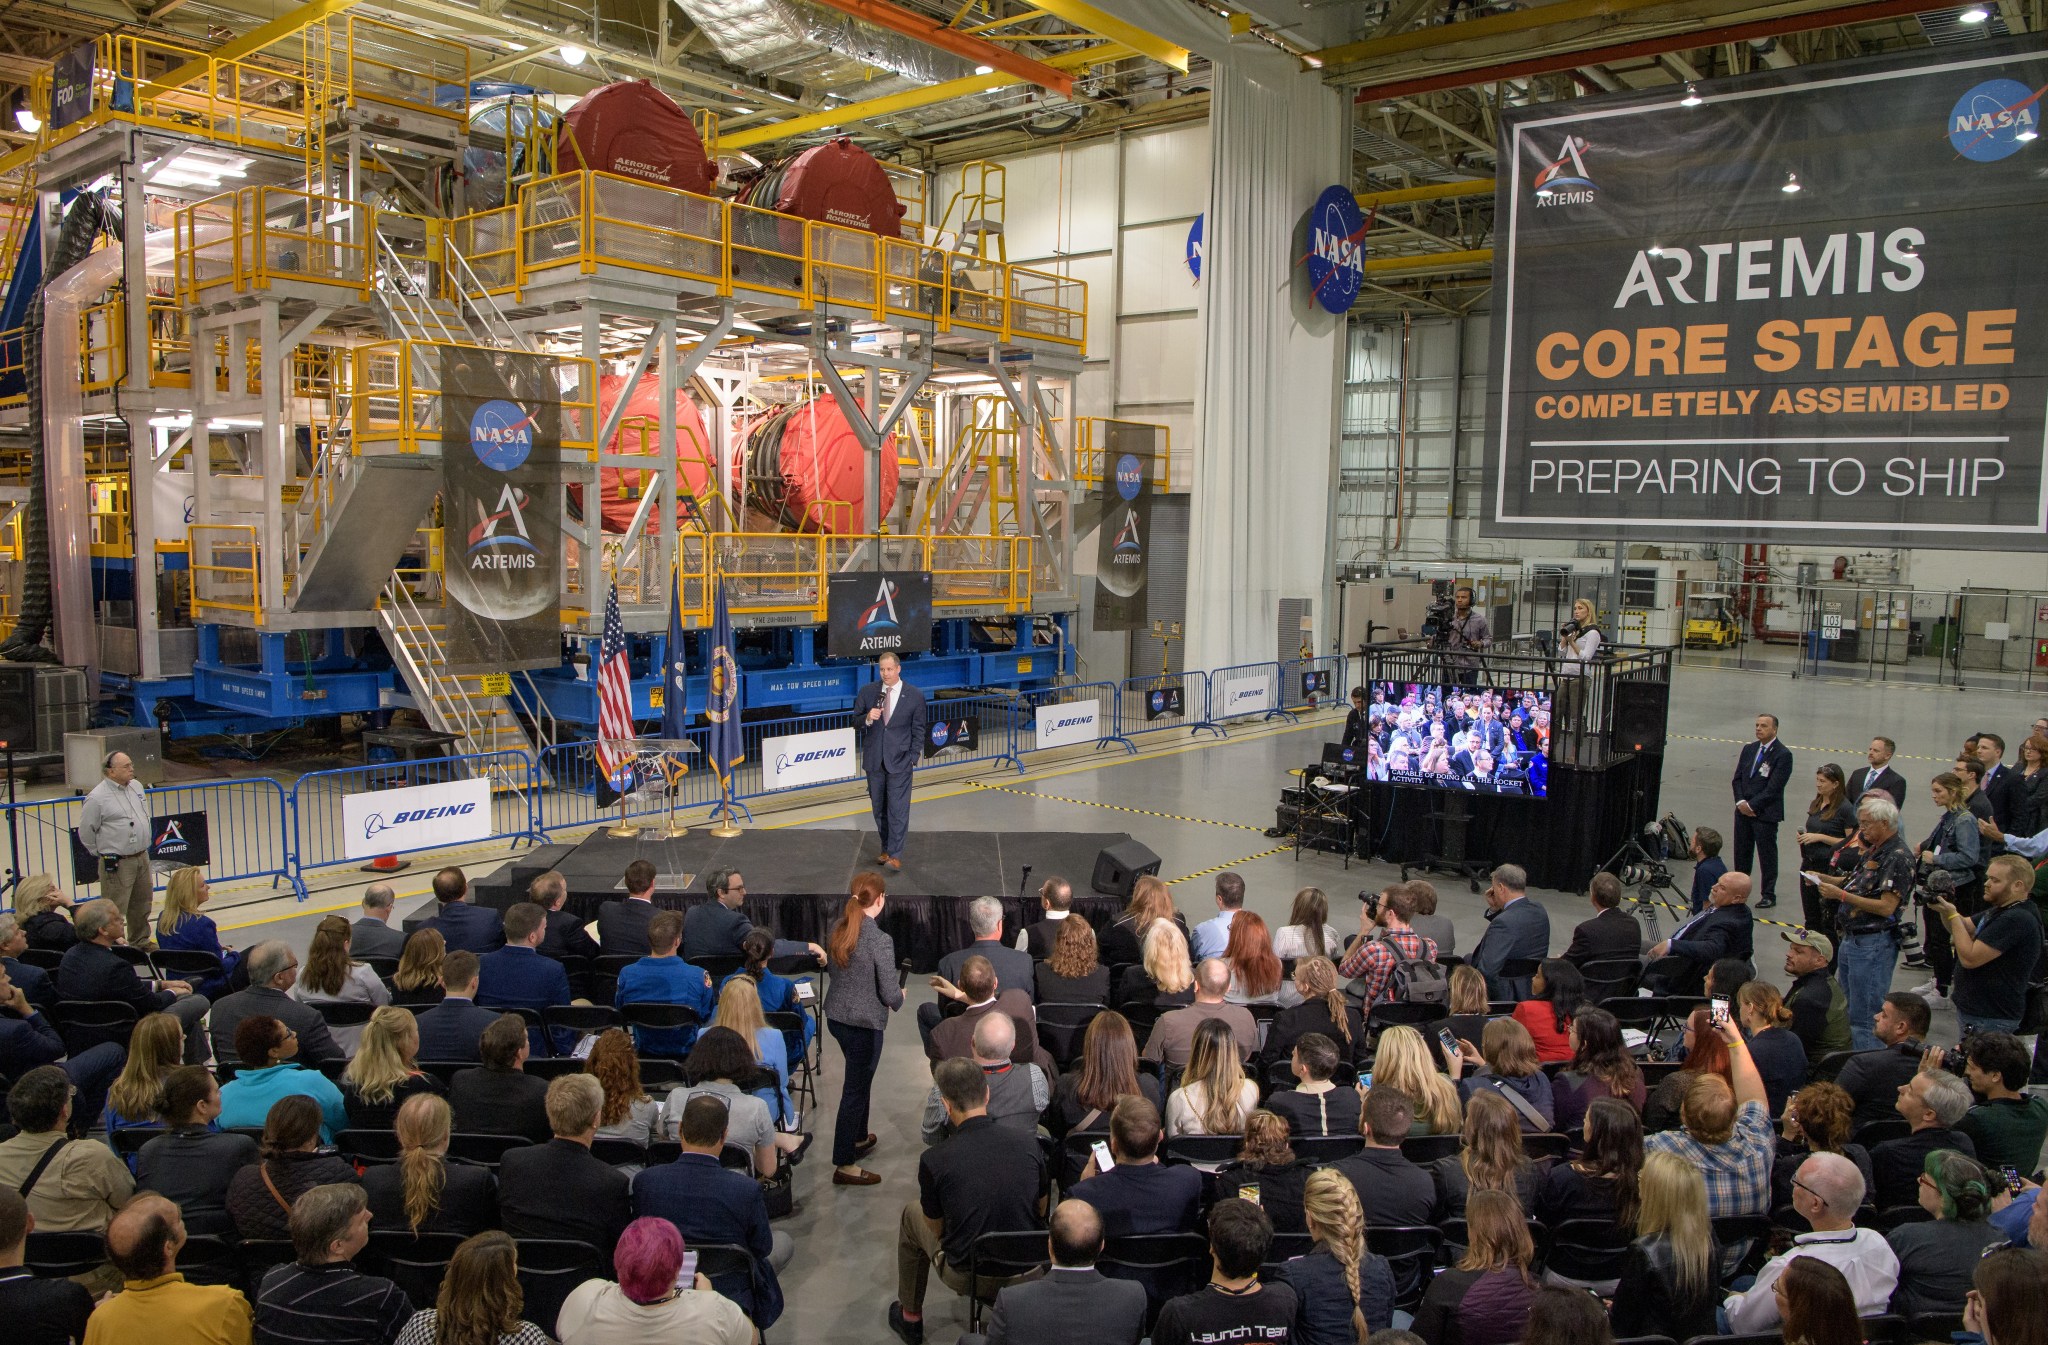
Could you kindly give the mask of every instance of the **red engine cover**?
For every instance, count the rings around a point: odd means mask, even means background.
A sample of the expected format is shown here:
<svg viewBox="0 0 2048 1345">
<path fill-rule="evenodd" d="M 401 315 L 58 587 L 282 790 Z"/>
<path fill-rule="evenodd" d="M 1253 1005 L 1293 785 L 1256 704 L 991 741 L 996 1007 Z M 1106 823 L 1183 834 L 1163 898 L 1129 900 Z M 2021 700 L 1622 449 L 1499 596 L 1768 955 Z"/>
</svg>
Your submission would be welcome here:
<svg viewBox="0 0 2048 1345">
<path fill-rule="evenodd" d="M 678 391 L 676 398 L 676 467 L 686 489 L 693 494 L 701 492 L 716 473 L 717 456 L 709 437 L 705 413 L 687 391 Z M 659 411 L 659 379 L 650 371 L 642 375 L 626 405 L 618 431 L 605 450 L 609 452 L 641 452 L 646 443 L 658 438 Z M 653 472 L 635 468 L 600 468 L 603 532 L 622 533 L 628 528 Z M 607 373 L 599 378 L 599 421 L 610 415 L 626 379 Z M 582 488 L 571 486 L 571 498 L 581 505 Z M 679 521 L 687 512 L 679 500 L 676 509 Z"/>
<path fill-rule="evenodd" d="M 865 460 L 858 438 L 831 396 L 820 396 L 785 413 L 773 465 L 774 480 L 762 479 L 761 428 L 749 435 L 751 484 L 750 498 L 779 515 L 783 524 L 799 531 L 844 534 L 864 531 L 866 479 Z M 897 440 L 893 433 L 883 442 L 880 515 L 886 518 L 898 491 Z"/>
<path fill-rule="evenodd" d="M 645 81 L 628 81 L 601 87 L 582 98 L 565 115 L 557 138 L 557 171 L 568 172 L 583 168 L 638 179 L 698 194 L 709 194 L 716 168 L 705 156 L 701 137 L 685 112 L 672 100 Z"/>
<path fill-rule="evenodd" d="M 748 202 L 802 218 L 870 231 L 884 237 L 900 237 L 905 206 L 898 200 L 888 176 L 872 155 L 843 136 L 804 151 L 749 187 Z"/>
</svg>

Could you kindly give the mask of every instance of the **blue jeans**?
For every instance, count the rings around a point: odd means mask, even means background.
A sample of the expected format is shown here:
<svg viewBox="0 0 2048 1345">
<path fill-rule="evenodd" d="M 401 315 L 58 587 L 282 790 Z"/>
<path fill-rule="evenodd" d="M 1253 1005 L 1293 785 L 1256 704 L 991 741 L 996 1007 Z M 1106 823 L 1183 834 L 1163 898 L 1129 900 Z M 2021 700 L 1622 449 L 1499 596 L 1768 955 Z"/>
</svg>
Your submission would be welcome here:
<svg viewBox="0 0 2048 1345">
<path fill-rule="evenodd" d="M 1898 953 L 1897 941 L 1887 932 L 1845 935 L 1841 943 L 1838 962 L 1838 978 L 1845 995 L 1853 1048 L 1860 1051 L 1877 1049 L 1884 1044 L 1875 1036 L 1873 1020 L 1891 986 Z"/>
<path fill-rule="evenodd" d="M 1965 1032 L 1974 1030 L 1980 1033 L 1997 1032 L 2016 1034 L 2021 1020 L 2017 1018 L 1990 1018 L 1958 1012 L 1959 1028 Z"/>
</svg>

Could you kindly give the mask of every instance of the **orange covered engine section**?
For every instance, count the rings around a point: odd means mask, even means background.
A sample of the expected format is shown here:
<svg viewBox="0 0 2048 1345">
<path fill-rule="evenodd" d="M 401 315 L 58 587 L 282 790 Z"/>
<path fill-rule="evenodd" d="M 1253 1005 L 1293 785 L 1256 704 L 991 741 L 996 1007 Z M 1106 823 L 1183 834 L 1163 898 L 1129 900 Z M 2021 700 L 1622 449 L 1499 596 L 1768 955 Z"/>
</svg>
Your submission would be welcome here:
<svg viewBox="0 0 2048 1345">
<path fill-rule="evenodd" d="M 872 155 L 843 135 L 821 145 L 814 146 L 774 166 L 744 189 L 739 199 L 748 204 L 803 218 L 868 231 L 887 238 L 899 237 L 906 208 L 898 198 L 886 172 Z"/>
<path fill-rule="evenodd" d="M 701 406 L 687 391 L 677 391 L 675 461 L 686 495 L 701 495 L 716 476 L 717 455 L 709 435 L 707 418 Z M 610 453 L 633 454 L 650 453 L 659 438 L 659 380 L 651 371 L 641 377 L 628 400 L 616 434 L 604 450 Z M 607 533 L 625 533 L 654 474 L 650 469 L 606 467 L 600 469 L 603 529 Z M 599 422 L 609 417 L 626 381 L 622 375 L 604 374 L 599 379 Z M 679 500 L 676 508 L 679 522 L 688 516 L 690 507 Z M 571 500 L 581 507 L 582 487 L 570 486 Z"/>
<path fill-rule="evenodd" d="M 858 438 L 835 401 L 827 395 L 774 412 L 753 424 L 746 435 L 747 504 L 792 531 L 849 534 L 863 531 L 867 476 L 866 459 Z M 885 518 L 895 502 L 898 486 L 897 437 L 892 433 L 883 443 L 879 515 Z"/>
<path fill-rule="evenodd" d="M 706 158 L 700 133 L 680 106 L 643 79 L 606 85 L 581 98 L 563 117 L 557 138 L 556 169 L 563 173 L 586 169 L 635 179 L 701 195 L 708 194 L 716 175 L 715 166 Z"/>
</svg>

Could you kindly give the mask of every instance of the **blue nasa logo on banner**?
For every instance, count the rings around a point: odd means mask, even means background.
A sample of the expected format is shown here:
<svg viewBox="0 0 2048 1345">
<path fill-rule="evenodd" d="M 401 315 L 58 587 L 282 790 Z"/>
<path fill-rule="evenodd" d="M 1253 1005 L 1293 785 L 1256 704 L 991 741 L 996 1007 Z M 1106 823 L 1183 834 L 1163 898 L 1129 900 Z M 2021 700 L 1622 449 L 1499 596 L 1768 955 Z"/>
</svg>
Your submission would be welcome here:
<svg viewBox="0 0 2048 1345">
<path fill-rule="evenodd" d="M 1328 669 L 1317 671 L 1306 671 L 1301 674 L 1302 697 L 1306 699 L 1330 694 L 1332 674 Z"/>
<path fill-rule="evenodd" d="M 2017 152 L 2037 137 L 2040 129 L 2040 111 L 2036 93 L 2026 85 L 2010 79 L 1999 79 L 1980 83 L 1963 94 L 1951 112 L 1947 130 L 1951 145 L 1960 156 L 1978 163 L 1996 162 Z"/>
<path fill-rule="evenodd" d="M 534 435 L 534 416 L 516 403 L 501 399 L 491 399 L 479 405 L 471 417 L 470 430 L 471 446 L 478 460 L 494 471 L 509 472 L 523 465 L 532 451 Z"/>
<path fill-rule="evenodd" d="M 922 755 L 928 758 L 950 748 L 972 755 L 978 746 L 978 717 L 974 715 L 946 718 L 933 718 L 929 723 Z"/>
<path fill-rule="evenodd" d="M 1155 688 L 1147 695 L 1146 716 L 1148 721 L 1171 717 L 1178 717 L 1184 714 L 1184 688 L 1177 685 L 1169 688 Z"/>
<path fill-rule="evenodd" d="M 1314 303 L 1331 313 L 1340 315 L 1348 312 L 1358 295 L 1364 279 L 1365 243 L 1365 219 L 1350 188 L 1336 184 L 1321 192 L 1308 219 L 1308 248 L 1301 261 L 1306 269 Z"/>
<path fill-rule="evenodd" d="M 1144 465 L 1136 455 L 1127 453 L 1118 458 L 1115 470 L 1115 482 L 1118 493 L 1125 500 L 1135 499 L 1144 486 Z"/>
<path fill-rule="evenodd" d="M 1201 278 L 1205 254 L 1204 232 L 1205 226 L 1205 215 L 1198 214 L 1190 226 L 1185 245 L 1184 261 L 1194 280 L 1198 282 Z"/>
</svg>

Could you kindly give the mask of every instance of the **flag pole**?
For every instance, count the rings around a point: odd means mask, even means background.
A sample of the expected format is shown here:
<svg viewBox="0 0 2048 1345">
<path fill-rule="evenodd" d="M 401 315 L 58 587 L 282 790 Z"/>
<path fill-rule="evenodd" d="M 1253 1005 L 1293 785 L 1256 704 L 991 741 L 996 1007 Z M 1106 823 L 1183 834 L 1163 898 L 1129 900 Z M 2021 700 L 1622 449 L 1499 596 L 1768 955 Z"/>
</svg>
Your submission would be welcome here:
<svg viewBox="0 0 2048 1345">
<path fill-rule="evenodd" d="M 606 831 L 609 836 L 622 839 L 637 838 L 641 833 L 641 827 L 628 819 L 628 795 L 631 790 L 618 790 L 619 821 Z M 616 559 L 606 561 L 604 568 L 608 586 L 608 602 L 616 602 L 617 566 Z M 605 755 L 602 725 L 600 725 L 600 769 L 604 768 L 602 759 Z M 618 774 L 618 767 L 614 766 L 607 773 L 607 783 L 611 784 Z"/>
<path fill-rule="evenodd" d="M 718 824 L 709 829 L 709 835 L 722 840 L 737 838 L 743 833 L 735 820 L 735 810 L 731 796 L 732 782 L 724 738 L 715 723 L 710 738 L 712 764 L 720 785 L 720 800 L 712 814 Z M 712 687 L 707 698 L 719 695 L 717 685 L 720 679 L 719 658 L 722 649 L 730 650 L 719 643 L 722 638 L 729 645 L 733 639 L 724 596 L 722 571 L 714 561 L 711 568 L 715 617 L 707 674 Z M 724 711 L 733 717 L 733 734 L 738 734 L 737 718 L 740 707 L 738 689 L 735 685 L 730 691 Z"/>
</svg>

